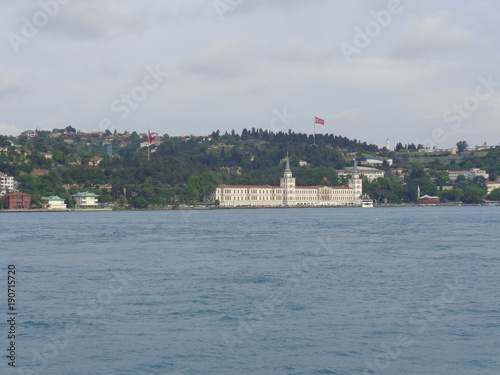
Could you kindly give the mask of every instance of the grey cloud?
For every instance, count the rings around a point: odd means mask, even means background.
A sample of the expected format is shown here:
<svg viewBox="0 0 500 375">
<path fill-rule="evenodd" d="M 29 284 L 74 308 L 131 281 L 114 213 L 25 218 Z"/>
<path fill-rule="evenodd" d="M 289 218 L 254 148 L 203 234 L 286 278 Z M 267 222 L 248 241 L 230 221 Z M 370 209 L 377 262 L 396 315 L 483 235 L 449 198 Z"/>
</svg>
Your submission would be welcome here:
<svg viewBox="0 0 500 375">
<path fill-rule="evenodd" d="M 185 60 L 181 63 L 181 68 L 187 73 L 201 76 L 207 79 L 230 79 L 245 75 L 252 74 L 258 69 L 258 62 L 251 57 L 262 56 L 262 47 L 249 40 L 228 39 L 217 43 L 201 52 L 197 55 Z"/>
<path fill-rule="evenodd" d="M 26 73 L 21 71 L 7 71 L 2 69 L 2 73 L 0 73 L 0 99 L 5 100 L 15 97 L 21 94 L 27 90 L 28 81 Z"/>
<path fill-rule="evenodd" d="M 163 133 L 201 133 L 211 128 L 230 129 L 243 120 L 260 127 L 275 106 L 288 105 L 299 116 L 309 116 L 313 111 L 342 125 L 341 134 L 371 142 L 385 138 L 380 129 L 413 142 L 420 128 L 431 120 L 421 119 L 424 114 L 436 114 L 436 126 L 440 126 L 442 112 L 456 99 L 464 99 L 464 86 L 480 74 L 494 73 L 499 61 L 496 45 L 498 40 L 498 3 L 492 0 L 432 2 L 428 0 L 400 0 L 405 8 L 348 63 L 339 47 L 340 42 L 354 43 L 357 28 L 363 29 L 373 17 L 371 11 L 387 9 L 388 0 L 244 0 L 221 19 L 214 8 L 214 0 L 151 0 L 144 2 L 133 0 L 73 0 L 63 7 L 18 54 L 4 53 L 0 65 L 0 121 L 28 128 L 40 123 L 50 128 L 69 122 L 76 127 L 93 129 L 101 118 L 110 114 L 110 104 L 141 81 L 145 66 L 159 64 L 172 74 L 167 84 L 150 96 L 128 119 L 116 124 L 119 129 L 133 129 L 145 122 Z M 39 1 L 0 1 L 0 27 L 3 31 L 3 45 L 10 48 L 6 34 L 11 31 L 20 33 L 23 17 L 31 18 L 40 9 Z M 480 109 L 472 117 L 466 136 L 472 145 L 476 129 L 487 129 L 493 134 L 489 124 L 498 124 L 499 112 L 491 110 L 485 117 Z M 190 118 L 190 124 L 180 129 L 172 119 Z M 296 130 L 309 131 L 309 126 L 296 121 Z M 237 4 L 231 0 L 220 0 L 227 4 Z M 401 119 L 394 119 L 393 113 L 401 115 Z"/>
<path fill-rule="evenodd" d="M 151 26 L 147 16 L 144 12 L 127 10 L 123 3 L 113 0 L 91 0 L 83 2 L 72 2 L 64 7 L 61 11 L 50 23 L 49 28 L 58 34 L 65 35 L 78 39 L 92 39 L 117 36 L 125 33 L 142 32 L 146 30 Z"/>
<path fill-rule="evenodd" d="M 406 27 L 406 30 L 402 32 L 402 40 L 394 49 L 395 54 L 404 57 L 424 57 L 432 53 L 432 55 L 450 52 L 468 48 L 475 41 L 476 37 L 473 32 L 455 25 L 445 16 L 440 16 L 434 15 L 421 18 L 412 18 Z"/>
<path fill-rule="evenodd" d="M 282 46 L 275 49 L 274 56 L 278 59 L 288 62 L 322 63 L 326 61 L 331 60 L 336 50 L 333 46 L 312 47 L 305 38 L 291 38 Z"/>
<path fill-rule="evenodd" d="M 271 1 L 267 0 L 242 0 L 240 4 L 235 6 L 233 13 L 237 14 L 239 13 L 241 14 L 253 12 L 259 9 L 279 9 L 282 11 L 299 11 L 305 8 L 316 8 L 324 6 L 332 3 L 332 0 L 317 0 L 313 1 L 307 0 L 275 0 Z"/>
<path fill-rule="evenodd" d="M 14 136 L 18 136 L 22 131 L 27 130 L 24 128 L 20 128 L 15 125 L 11 124 L 4 123 L 0 121 L 0 134 L 3 135 Z"/>
</svg>

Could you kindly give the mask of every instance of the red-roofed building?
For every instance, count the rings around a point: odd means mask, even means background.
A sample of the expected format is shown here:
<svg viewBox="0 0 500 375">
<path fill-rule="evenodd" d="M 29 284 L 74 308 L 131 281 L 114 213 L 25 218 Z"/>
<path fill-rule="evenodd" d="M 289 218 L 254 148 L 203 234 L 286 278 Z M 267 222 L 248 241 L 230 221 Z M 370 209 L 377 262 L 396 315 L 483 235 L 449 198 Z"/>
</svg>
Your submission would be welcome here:
<svg viewBox="0 0 500 375">
<path fill-rule="evenodd" d="M 100 164 L 103 160 L 103 158 L 97 156 L 93 156 L 89 161 L 88 165 L 91 166 L 99 166 Z"/>
<path fill-rule="evenodd" d="M 26 210 L 30 208 L 31 202 L 31 196 L 28 194 L 20 192 L 15 193 L 7 194 L 5 196 L 6 202 L 8 209 L 13 210 Z"/>
<path fill-rule="evenodd" d="M 98 185 L 98 188 L 102 190 L 111 191 L 112 189 L 112 185 L 110 184 L 106 184 L 102 185 Z"/>
<path fill-rule="evenodd" d="M 425 195 L 423 196 L 418 198 L 418 203 L 422 205 L 438 205 L 441 203 L 440 198 L 441 197 Z"/>
</svg>

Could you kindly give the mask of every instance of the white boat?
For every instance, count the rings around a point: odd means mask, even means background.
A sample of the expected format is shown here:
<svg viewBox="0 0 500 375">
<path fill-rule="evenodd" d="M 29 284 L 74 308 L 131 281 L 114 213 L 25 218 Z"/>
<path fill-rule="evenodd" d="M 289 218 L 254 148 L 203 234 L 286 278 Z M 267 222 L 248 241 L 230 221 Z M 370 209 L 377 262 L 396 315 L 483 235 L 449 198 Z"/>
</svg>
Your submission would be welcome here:
<svg viewBox="0 0 500 375">
<path fill-rule="evenodd" d="M 366 195 L 362 197 L 361 203 L 361 207 L 364 208 L 373 208 L 373 200 L 367 196 Z"/>
</svg>

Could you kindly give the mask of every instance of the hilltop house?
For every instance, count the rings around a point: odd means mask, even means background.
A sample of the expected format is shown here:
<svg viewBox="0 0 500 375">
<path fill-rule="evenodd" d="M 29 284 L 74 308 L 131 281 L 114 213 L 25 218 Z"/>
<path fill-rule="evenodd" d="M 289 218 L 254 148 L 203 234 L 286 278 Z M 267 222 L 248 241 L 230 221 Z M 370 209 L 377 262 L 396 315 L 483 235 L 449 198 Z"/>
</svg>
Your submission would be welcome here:
<svg viewBox="0 0 500 375">
<path fill-rule="evenodd" d="M 362 175 L 366 177 L 370 181 L 372 181 L 378 178 L 383 178 L 385 174 L 386 173 L 382 170 L 376 169 L 377 168 L 366 167 L 362 167 L 358 166 L 357 171 Z M 345 167 L 347 168 L 341 170 L 337 170 L 338 175 L 341 176 L 351 176 L 353 172 L 354 167 Z"/>
<path fill-rule="evenodd" d="M 476 177 L 483 177 L 488 180 L 489 176 L 489 175 L 486 171 L 479 168 L 470 168 L 467 172 L 467 170 L 452 171 L 448 171 L 448 173 L 450 180 L 455 181 L 459 176 L 463 176 L 470 179 L 474 179 Z"/>
<path fill-rule="evenodd" d="M 500 188 L 500 181 L 489 181 L 484 183 L 487 188 L 487 194 L 491 194 L 492 191 Z"/>
<path fill-rule="evenodd" d="M 390 166 L 392 166 L 393 162 L 393 160 L 388 158 L 370 157 L 359 157 L 355 159 L 363 165 L 381 165 L 385 162 Z"/>
<path fill-rule="evenodd" d="M 8 175 L 4 173 L 0 172 L 0 196 L 2 196 L 14 190 L 14 177 Z"/>
<path fill-rule="evenodd" d="M 99 166 L 100 164 L 103 160 L 103 158 L 97 156 L 93 156 L 89 161 L 88 165 L 91 166 Z"/>
</svg>

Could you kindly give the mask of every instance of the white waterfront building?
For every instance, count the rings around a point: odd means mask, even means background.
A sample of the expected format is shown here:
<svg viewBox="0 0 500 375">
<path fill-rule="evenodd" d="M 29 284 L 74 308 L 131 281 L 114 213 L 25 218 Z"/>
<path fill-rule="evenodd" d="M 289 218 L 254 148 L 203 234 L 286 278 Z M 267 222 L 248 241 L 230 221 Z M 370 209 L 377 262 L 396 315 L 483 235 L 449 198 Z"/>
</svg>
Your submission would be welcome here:
<svg viewBox="0 0 500 375">
<path fill-rule="evenodd" d="M 71 196 L 76 199 L 76 208 L 80 209 L 84 209 L 97 208 L 98 204 L 98 200 L 97 199 L 98 195 L 88 192 L 80 192 Z"/>
<path fill-rule="evenodd" d="M 349 180 L 349 186 L 296 186 L 296 180 L 293 176 L 290 167 L 289 160 L 287 157 L 284 175 L 280 180 L 280 186 L 260 185 L 220 185 L 216 187 L 214 198 L 223 207 L 236 207 L 240 206 L 255 207 L 260 206 L 273 207 L 329 206 L 350 206 L 361 205 L 362 185 L 362 180 L 356 166 L 351 172 L 351 176 Z"/>
<path fill-rule="evenodd" d="M 48 202 L 46 204 L 46 208 L 49 210 L 67 210 L 67 206 L 64 199 L 58 196 L 52 196 L 48 197 L 42 197 L 42 201 Z"/>
</svg>

